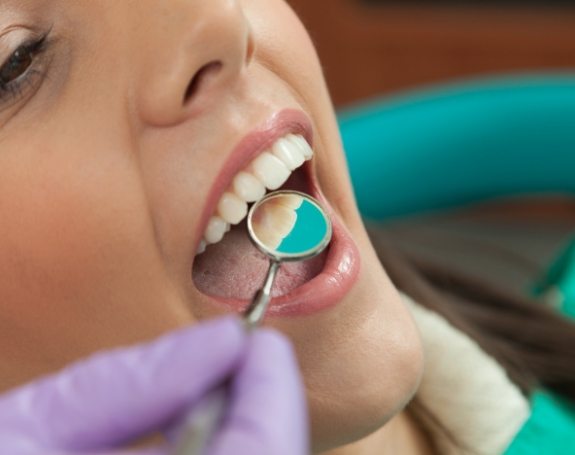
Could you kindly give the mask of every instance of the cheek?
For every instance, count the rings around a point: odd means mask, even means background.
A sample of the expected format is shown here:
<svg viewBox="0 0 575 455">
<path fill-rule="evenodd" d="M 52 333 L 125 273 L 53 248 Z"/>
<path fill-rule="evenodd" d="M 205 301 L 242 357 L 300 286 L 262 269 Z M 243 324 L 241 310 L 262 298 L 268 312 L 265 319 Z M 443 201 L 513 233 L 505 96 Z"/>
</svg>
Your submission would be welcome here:
<svg viewBox="0 0 575 455">
<path fill-rule="evenodd" d="M 103 266 L 113 264 L 110 252 L 115 249 L 118 253 L 114 259 L 118 261 L 144 234 L 141 222 L 133 222 L 142 217 L 141 206 L 132 189 L 134 180 L 122 166 L 104 159 L 86 159 L 87 152 L 76 149 L 77 153 L 56 152 L 44 147 L 34 153 L 20 153 L 18 162 L 5 164 L 0 188 L 0 210 L 9 216 L 8 220 L 0 226 L 0 232 L 5 251 L 9 251 L 10 264 L 2 263 L 11 275 L 20 274 L 24 280 L 28 275 L 38 277 L 53 288 L 62 289 L 60 280 L 65 279 L 68 288 L 82 286 L 82 282 L 101 270 Z"/>
<path fill-rule="evenodd" d="M 0 355 L 5 360 L 0 367 L 1 388 L 58 368 L 97 349 L 133 342 L 153 337 L 184 322 L 182 306 L 165 276 L 157 252 L 138 178 L 125 151 L 96 147 L 94 141 L 84 141 L 93 148 L 57 144 L 53 148 L 38 140 L 37 147 L 3 147 L 0 157 L 0 211 L 3 215 L 0 230 Z M 17 363 L 10 366 L 11 357 Z M 30 144 L 30 139 L 20 144 Z"/>
</svg>

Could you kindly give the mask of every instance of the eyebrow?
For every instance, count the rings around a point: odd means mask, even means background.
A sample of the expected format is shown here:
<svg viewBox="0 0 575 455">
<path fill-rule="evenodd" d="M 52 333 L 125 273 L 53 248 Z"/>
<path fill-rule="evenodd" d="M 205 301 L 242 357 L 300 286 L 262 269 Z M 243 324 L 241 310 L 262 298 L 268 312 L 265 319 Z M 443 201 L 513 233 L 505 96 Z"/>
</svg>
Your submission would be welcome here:
<svg viewBox="0 0 575 455">
<path fill-rule="evenodd" d="M 38 5 L 33 5 L 38 2 L 36 1 L 38 0 L 0 0 L 0 13 L 4 12 L 2 10 L 11 6 L 22 8 L 31 8 Z"/>
<path fill-rule="evenodd" d="M 21 18 L 23 12 L 27 12 L 31 13 L 40 9 L 42 5 L 38 0 L 0 0 L 0 26 L 4 25 L 8 22 L 14 19 Z"/>
</svg>

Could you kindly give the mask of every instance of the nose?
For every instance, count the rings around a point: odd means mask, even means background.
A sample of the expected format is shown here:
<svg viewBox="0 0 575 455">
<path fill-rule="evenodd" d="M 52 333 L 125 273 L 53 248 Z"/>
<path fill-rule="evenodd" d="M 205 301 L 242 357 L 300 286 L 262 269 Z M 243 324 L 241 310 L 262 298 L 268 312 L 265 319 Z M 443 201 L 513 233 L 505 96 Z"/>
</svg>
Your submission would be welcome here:
<svg viewBox="0 0 575 455">
<path fill-rule="evenodd" d="M 238 0 L 211 0 L 205 1 L 174 0 L 167 2 L 158 2 L 161 6 L 147 27 L 145 40 L 147 47 L 143 53 L 143 66 L 138 101 L 140 114 L 144 121 L 155 126 L 168 126 L 176 124 L 216 102 L 238 79 L 244 68 L 249 64 L 255 49 L 249 23 Z"/>
</svg>

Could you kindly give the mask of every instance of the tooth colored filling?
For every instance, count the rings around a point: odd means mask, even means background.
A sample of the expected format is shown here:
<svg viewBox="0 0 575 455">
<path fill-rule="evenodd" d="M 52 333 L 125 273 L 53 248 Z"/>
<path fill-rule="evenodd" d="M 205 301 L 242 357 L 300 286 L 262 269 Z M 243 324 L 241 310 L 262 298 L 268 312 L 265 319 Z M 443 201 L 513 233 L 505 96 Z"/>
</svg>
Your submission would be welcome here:
<svg viewBox="0 0 575 455">
<path fill-rule="evenodd" d="M 266 190 L 277 190 L 289 179 L 293 171 L 301 167 L 306 160 L 310 160 L 313 156 L 313 151 L 305 139 L 299 135 L 288 134 L 274 143 L 270 149 L 262 153 L 257 157 L 242 171 L 235 176 L 230 186 L 220 198 L 215 212 L 209 221 L 197 251 L 198 255 L 204 253 L 209 246 L 220 242 L 230 229 L 230 225 L 236 225 L 245 219 L 248 211 L 248 204 L 260 200 L 265 194 Z"/>
</svg>

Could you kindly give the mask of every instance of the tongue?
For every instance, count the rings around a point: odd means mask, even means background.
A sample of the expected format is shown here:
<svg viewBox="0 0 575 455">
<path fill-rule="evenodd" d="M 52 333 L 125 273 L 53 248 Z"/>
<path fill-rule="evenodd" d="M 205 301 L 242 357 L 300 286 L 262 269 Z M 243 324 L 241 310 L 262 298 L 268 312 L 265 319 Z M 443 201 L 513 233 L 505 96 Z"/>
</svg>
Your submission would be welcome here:
<svg viewBox="0 0 575 455">
<path fill-rule="evenodd" d="M 270 260 L 254 246 L 248 238 L 245 222 L 237 226 L 227 233 L 222 241 L 207 248 L 206 252 L 195 258 L 192 275 L 195 284 L 200 291 L 210 296 L 245 300 L 249 300 L 263 284 Z M 325 252 L 319 256 L 309 260 L 282 264 L 273 288 L 272 296 L 276 297 L 286 294 L 310 280 L 322 271 L 325 260 Z"/>
</svg>

